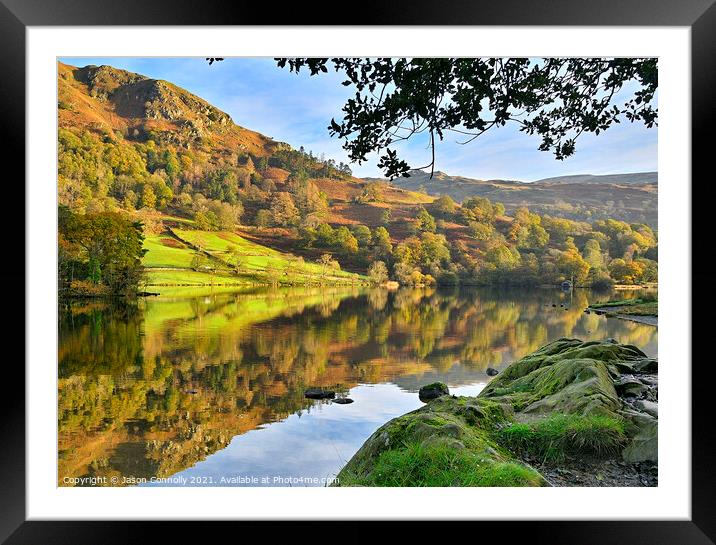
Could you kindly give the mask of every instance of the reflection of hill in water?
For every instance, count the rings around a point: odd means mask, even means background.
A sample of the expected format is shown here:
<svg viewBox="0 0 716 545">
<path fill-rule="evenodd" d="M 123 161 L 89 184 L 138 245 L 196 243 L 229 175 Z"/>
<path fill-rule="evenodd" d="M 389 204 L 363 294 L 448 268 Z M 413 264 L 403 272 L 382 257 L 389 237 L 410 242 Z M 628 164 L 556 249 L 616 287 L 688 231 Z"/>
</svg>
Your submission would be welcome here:
<svg viewBox="0 0 716 545">
<path fill-rule="evenodd" d="M 108 306 L 97 303 L 60 309 L 59 381 L 59 458 L 61 476 L 130 475 L 139 477 L 168 476 L 193 464 L 227 445 L 233 436 L 310 408 L 312 402 L 303 397 L 304 388 L 311 385 L 352 387 L 356 384 L 394 382 L 407 391 L 416 391 L 420 385 L 438 379 L 457 385 L 483 381 L 486 367 L 498 367 L 531 352 L 552 339 L 566 336 L 599 339 L 611 336 L 655 354 L 657 328 L 583 313 L 588 294 L 580 289 L 571 296 L 552 290 L 515 291 L 465 290 L 459 293 L 428 290 L 374 291 L 365 292 L 314 288 L 217 294 L 199 297 L 160 298 L 141 302 L 136 306 Z"/>
</svg>

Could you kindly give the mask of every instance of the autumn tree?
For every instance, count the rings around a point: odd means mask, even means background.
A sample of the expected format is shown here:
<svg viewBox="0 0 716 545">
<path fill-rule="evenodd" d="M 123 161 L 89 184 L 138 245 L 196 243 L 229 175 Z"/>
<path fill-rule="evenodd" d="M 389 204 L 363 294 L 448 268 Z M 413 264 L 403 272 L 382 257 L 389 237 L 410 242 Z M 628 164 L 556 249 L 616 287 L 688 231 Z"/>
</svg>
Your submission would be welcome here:
<svg viewBox="0 0 716 545">
<path fill-rule="evenodd" d="M 385 227 L 381 226 L 374 230 L 372 238 L 372 253 L 375 258 L 378 258 L 384 261 L 389 259 L 392 253 L 393 249 L 392 243 L 390 241 L 390 236 L 388 231 Z"/>
<path fill-rule="evenodd" d="M 142 190 L 141 203 L 142 207 L 150 208 L 154 208 L 157 202 L 157 199 L 154 190 L 150 184 L 145 184 Z"/>
<path fill-rule="evenodd" d="M 68 285 L 72 278 L 77 278 L 84 273 L 84 277 L 92 283 L 105 285 L 112 293 L 130 295 L 136 292 L 140 281 L 142 272 L 141 259 L 145 252 L 143 245 L 144 238 L 142 224 L 115 212 L 79 215 L 72 212 L 66 207 L 60 206 L 58 214 L 58 232 L 60 243 L 60 280 Z"/>
<path fill-rule="evenodd" d="M 497 213 L 497 208 L 486 198 L 477 196 L 473 196 L 464 201 L 460 209 L 460 214 L 465 222 L 475 221 L 485 223 L 494 223 L 495 217 Z"/>
<path fill-rule="evenodd" d="M 375 284 L 382 284 L 388 280 L 388 271 L 386 266 L 383 261 L 376 261 L 371 264 L 368 270 L 368 275 Z"/>
<path fill-rule="evenodd" d="M 627 261 L 621 258 L 616 258 L 611 261 L 608 267 L 611 277 L 617 282 L 625 284 L 635 284 L 642 281 L 642 276 L 646 270 L 646 262 L 638 260 Z"/>
<path fill-rule="evenodd" d="M 453 215 L 457 209 L 457 205 L 453 199 L 448 195 L 443 195 L 436 200 L 433 204 L 433 208 L 436 214 L 438 214 L 444 217 L 449 217 Z"/>
<path fill-rule="evenodd" d="M 423 232 L 435 232 L 436 228 L 436 223 L 434 218 L 424 207 L 420 207 L 420 208 L 416 217 L 415 225 L 417 230 Z"/>
<path fill-rule="evenodd" d="M 417 271 L 419 273 L 420 271 L 415 266 L 410 264 L 406 262 L 397 262 L 394 267 L 394 277 L 400 284 L 405 285 L 409 285 L 413 283 L 414 277 L 413 273 Z"/>
<path fill-rule="evenodd" d="M 590 265 L 582 256 L 574 243 L 572 238 L 568 236 L 565 246 L 566 249 L 560 253 L 557 261 L 557 265 L 561 273 L 564 274 L 566 280 L 573 281 L 575 285 L 583 285 L 587 279 L 590 269 Z"/>
<path fill-rule="evenodd" d="M 286 227 L 296 225 L 300 219 L 299 212 L 289 192 L 276 192 L 271 202 L 270 210 L 272 222 L 276 225 Z"/>
<path fill-rule="evenodd" d="M 341 226 L 335 230 L 334 239 L 338 250 L 345 253 L 354 253 L 358 251 L 358 241 L 346 226 Z"/>
<path fill-rule="evenodd" d="M 488 223 L 474 221 L 470 221 L 468 225 L 470 235 L 477 240 L 482 241 L 486 241 L 490 239 L 494 232 L 494 229 L 492 225 Z"/>
<path fill-rule="evenodd" d="M 367 226 L 359 224 L 352 227 L 351 230 L 358 243 L 358 246 L 363 249 L 368 248 L 372 241 L 372 234 L 370 230 Z"/>
<path fill-rule="evenodd" d="M 583 253 L 585 261 L 589 264 L 592 269 L 602 269 L 604 266 L 604 259 L 599 242 L 595 239 L 588 239 L 584 246 Z"/>
<path fill-rule="evenodd" d="M 322 275 L 324 278 L 330 270 L 340 270 L 340 265 L 338 261 L 334 259 L 329 253 L 325 253 L 320 256 L 318 263 L 321 267 Z"/>
</svg>

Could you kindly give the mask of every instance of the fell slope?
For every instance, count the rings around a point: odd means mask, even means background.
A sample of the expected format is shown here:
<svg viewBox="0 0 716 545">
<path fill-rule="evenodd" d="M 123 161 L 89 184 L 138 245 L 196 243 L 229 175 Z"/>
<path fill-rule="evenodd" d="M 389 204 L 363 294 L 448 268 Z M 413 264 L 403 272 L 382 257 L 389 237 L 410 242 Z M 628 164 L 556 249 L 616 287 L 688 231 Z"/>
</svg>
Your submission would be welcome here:
<svg viewBox="0 0 716 545">
<path fill-rule="evenodd" d="M 214 169 L 237 165 L 238 156 L 249 156 L 255 162 L 263 157 L 269 161 L 263 176 L 275 185 L 275 191 L 288 191 L 290 172 L 272 164 L 277 153 L 292 150 L 291 146 L 235 124 L 229 115 L 197 96 L 169 82 L 155 79 L 109 66 L 94 66 L 76 67 L 59 62 L 58 67 L 58 125 L 77 134 L 87 130 L 105 139 L 139 145 L 150 140 L 155 142 L 158 149 L 173 149 L 178 153 L 190 151 L 199 154 Z M 334 225 L 352 225 L 360 223 L 374 227 L 382 224 L 382 216 L 387 208 L 394 220 L 413 218 L 421 204 L 431 203 L 435 198 L 388 184 L 383 184 L 381 202 L 361 203 L 356 202 L 369 183 L 364 180 L 347 175 L 339 179 L 332 177 L 311 177 L 311 181 L 327 196 L 330 205 L 327 220 Z M 286 250 L 296 241 L 287 240 L 285 232 L 266 231 L 251 232 L 254 241 Z M 249 217 L 253 208 L 266 203 L 245 202 Z"/>
<path fill-rule="evenodd" d="M 603 176 L 581 175 L 550 178 L 529 183 L 511 180 L 483 180 L 451 175 L 438 171 L 431 178 L 428 172 L 413 170 L 410 177 L 394 179 L 391 184 L 413 191 L 423 191 L 432 196 L 449 195 L 459 203 L 472 196 L 486 197 L 494 202 L 503 202 L 509 214 L 524 205 L 534 212 L 581 221 L 594 221 L 600 219 L 612 218 L 632 223 L 645 223 L 656 229 L 658 197 L 657 173 L 640 173 Z"/>
<path fill-rule="evenodd" d="M 187 149 L 210 146 L 214 155 L 242 150 L 257 156 L 265 156 L 288 145 L 273 140 L 261 134 L 236 125 L 229 115 L 189 92 L 167 81 L 153 79 L 109 66 L 88 66 L 80 68 L 58 62 L 58 120 L 60 128 L 85 129 L 104 135 L 118 133 L 130 140 L 143 141 L 151 137 L 158 144 L 166 144 Z"/>
</svg>

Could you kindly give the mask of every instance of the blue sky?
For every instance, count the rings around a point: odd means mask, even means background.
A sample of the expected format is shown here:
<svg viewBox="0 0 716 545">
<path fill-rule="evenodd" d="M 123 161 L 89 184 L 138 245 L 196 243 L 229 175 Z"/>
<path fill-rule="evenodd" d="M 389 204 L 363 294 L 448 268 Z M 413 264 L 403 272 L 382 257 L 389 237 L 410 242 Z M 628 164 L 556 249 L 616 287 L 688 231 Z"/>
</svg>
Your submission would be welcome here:
<svg viewBox="0 0 716 545">
<path fill-rule="evenodd" d="M 277 67 L 271 58 L 228 58 L 209 67 L 203 58 L 115 58 L 62 58 L 63 62 L 77 66 L 106 64 L 174 83 L 201 97 L 231 115 L 235 123 L 297 147 L 302 146 L 318 155 L 324 153 L 327 158 L 349 162 L 339 140 L 330 137 L 326 128 L 332 117 L 341 118 L 341 108 L 347 98 L 353 94 L 350 88 L 341 86 L 342 77 L 331 71 L 321 76 L 310 77 L 304 72 L 298 75 Z M 574 156 L 563 161 L 556 161 L 551 153 L 538 151 L 539 138 L 520 133 L 515 126 L 495 128 L 466 145 L 457 144 L 463 139 L 457 134 L 448 134 L 443 142 L 439 142 L 436 152 L 436 169 L 452 174 L 482 179 L 512 179 L 530 181 L 548 177 L 575 174 L 608 174 L 657 170 L 657 130 L 624 121 L 598 136 L 585 134 L 577 142 L 577 151 Z M 425 138 L 412 140 L 398 148 L 401 155 L 414 167 L 428 164 L 430 155 Z M 374 156 L 361 165 L 350 164 L 356 176 L 381 176 Z"/>
</svg>

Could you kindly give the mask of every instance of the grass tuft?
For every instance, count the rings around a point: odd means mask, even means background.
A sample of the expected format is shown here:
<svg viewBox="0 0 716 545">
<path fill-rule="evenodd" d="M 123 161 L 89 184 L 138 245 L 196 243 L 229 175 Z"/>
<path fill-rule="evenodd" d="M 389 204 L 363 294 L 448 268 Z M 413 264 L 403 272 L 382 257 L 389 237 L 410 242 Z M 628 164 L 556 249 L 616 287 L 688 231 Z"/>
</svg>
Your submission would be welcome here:
<svg viewBox="0 0 716 545">
<path fill-rule="evenodd" d="M 611 417 L 594 415 L 586 416 L 559 414 L 531 424 L 514 424 L 499 431 L 497 437 L 499 442 L 514 452 L 539 458 L 549 462 L 559 462 L 569 455 L 588 455 L 600 458 L 618 453 L 626 439 L 624 422 Z"/>
<path fill-rule="evenodd" d="M 384 451 L 378 458 L 372 471 L 364 477 L 356 477 L 349 474 L 341 477 L 340 486 L 369 486 L 392 487 L 414 486 L 423 487 L 452 487 L 459 486 L 482 487 L 506 487 L 539 486 L 543 483 L 542 477 L 534 470 L 524 465 L 511 462 L 496 462 L 482 458 L 470 450 L 449 445 L 410 443 L 403 448 Z"/>
</svg>

